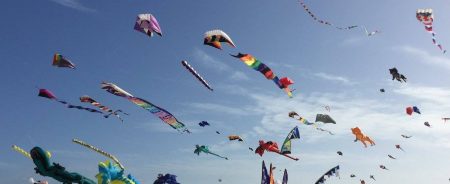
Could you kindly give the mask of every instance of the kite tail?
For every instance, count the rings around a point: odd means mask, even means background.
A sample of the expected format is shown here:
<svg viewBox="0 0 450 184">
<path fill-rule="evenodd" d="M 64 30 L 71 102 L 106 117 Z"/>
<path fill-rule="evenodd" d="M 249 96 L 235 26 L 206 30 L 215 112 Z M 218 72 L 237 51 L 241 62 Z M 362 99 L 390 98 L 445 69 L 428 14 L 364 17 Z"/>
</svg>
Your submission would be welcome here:
<svg viewBox="0 0 450 184">
<path fill-rule="evenodd" d="M 210 152 L 209 153 L 209 154 L 214 155 L 221 158 L 228 160 L 228 158 L 226 157 L 224 157 L 220 155 Z"/>
<path fill-rule="evenodd" d="M 286 157 L 296 161 L 300 160 L 299 159 L 286 154 L 282 154 L 281 152 L 276 152 L 279 154 Z"/>
<path fill-rule="evenodd" d="M 85 108 L 87 107 L 73 105 L 65 101 L 56 99 L 56 101 L 65 105 L 66 105 L 67 108 L 75 108 L 81 110 L 85 110 L 90 112 L 103 114 L 103 112 L 90 108 Z"/>
<path fill-rule="evenodd" d="M 15 145 L 13 145 L 12 148 L 14 150 L 31 159 L 32 159 L 31 155 L 29 155 L 31 154 L 21 148 Z"/>
<path fill-rule="evenodd" d="M 299 0 L 299 1 L 301 5 L 304 9 L 311 17 L 313 20 L 319 23 L 334 27 L 337 29 L 342 30 L 348 30 L 359 27 L 356 25 L 349 26 L 345 27 L 342 27 L 336 26 L 331 23 L 327 21 L 322 20 L 318 18 L 317 17 L 316 15 L 312 13 L 308 7 L 304 2 L 303 0 Z"/>
<path fill-rule="evenodd" d="M 120 112 L 126 115 L 130 115 L 126 113 L 125 113 L 121 110 L 117 110 L 115 111 L 110 113 L 106 115 L 103 116 L 106 118 L 107 118 L 111 115 L 117 116 L 116 117 L 120 120 L 121 120 L 122 123 L 123 121 L 123 120 L 118 113 L 119 112 Z"/>
<path fill-rule="evenodd" d="M 446 51 L 442 46 L 441 44 L 436 41 L 436 36 L 435 32 L 432 31 L 430 32 L 432 36 L 432 40 L 433 44 L 437 46 L 445 55 Z"/>
<path fill-rule="evenodd" d="M 71 140 L 75 143 L 76 143 L 85 147 L 94 151 L 107 157 L 111 159 L 117 164 L 118 164 L 121 169 L 124 170 L 124 167 L 116 157 L 110 154 L 95 147 L 89 144 L 77 139 L 76 139 Z"/>
</svg>

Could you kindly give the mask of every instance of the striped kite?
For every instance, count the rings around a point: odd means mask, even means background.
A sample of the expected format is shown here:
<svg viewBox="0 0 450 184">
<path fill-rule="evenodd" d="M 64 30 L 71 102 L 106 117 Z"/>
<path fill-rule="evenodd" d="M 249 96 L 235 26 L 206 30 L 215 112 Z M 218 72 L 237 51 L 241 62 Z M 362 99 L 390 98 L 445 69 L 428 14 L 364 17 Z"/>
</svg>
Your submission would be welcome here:
<svg viewBox="0 0 450 184">
<path fill-rule="evenodd" d="M 128 115 L 127 113 L 123 113 L 123 111 L 121 110 L 117 110 L 115 111 L 105 106 L 101 105 L 101 104 L 90 97 L 86 95 L 79 98 L 81 102 L 90 103 L 92 105 L 97 107 L 108 114 L 104 115 L 105 118 L 107 118 L 111 115 L 113 115 L 117 117 L 117 118 L 123 122 L 123 120 L 118 113 L 121 112 L 126 115 Z"/>
<path fill-rule="evenodd" d="M 225 42 L 229 44 L 230 46 L 235 47 L 236 47 L 232 40 L 231 39 L 226 33 L 221 30 L 212 30 L 204 33 L 204 45 L 208 45 L 222 50 L 221 42 Z"/>
<path fill-rule="evenodd" d="M 213 90 L 207 82 L 207 81 L 203 79 L 204 78 L 197 73 L 197 71 L 186 61 L 184 60 L 181 62 L 184 67 L 193 75 L 207 88 L 212 91 L 213 91 Z"/>
<path fill-rule="evenodd" d="M 237 58 L 238 58 L 248 66 L 252 68 L 257 71 L 261 72 L 268 80 L 272 80 L 279 88 L 284 90 L 288 95 L 290 97 L 292 97 L 292 91 L 293 90 L 289 89 L 289 85 L 294 84 L 294 81 L 287 77 L 279 78 L 273 72 L 268 66 L 261 62 L 250 54 L 245 54 L 239 53 L 236 55 L 230 55 Z"/>
<path fill-rule="evenodd" d="M 425 25 L 425 30 L 429 33 L 431 34 L 433 44 L 437 46 L 443 53 L 446 53 L 446 51 L 442 46 L 442 45 L 437 42 L 436 39 L 436 34 L 433 30 L 433 25 L 432 25 L 434 20 L 433 11 L 432 9 L 417 9 L 416 13 L 416 17 L 418 21 L 419 21 Z"/>
<path fill-rule="evenodd" d="M 112 83 L 108 83 L 104 82 L 101 84 L 101 88 L 114 95 L 122 97 L 139 106 L 150 112 L 172 127 L 173 128 L 179 131 L 190 133 L 188 129 L 186 128 L 184 124 L 177 120 L 171 113 L 166 110 L 151 103 L 143 99 L 134 96 Z"/>
</svg>

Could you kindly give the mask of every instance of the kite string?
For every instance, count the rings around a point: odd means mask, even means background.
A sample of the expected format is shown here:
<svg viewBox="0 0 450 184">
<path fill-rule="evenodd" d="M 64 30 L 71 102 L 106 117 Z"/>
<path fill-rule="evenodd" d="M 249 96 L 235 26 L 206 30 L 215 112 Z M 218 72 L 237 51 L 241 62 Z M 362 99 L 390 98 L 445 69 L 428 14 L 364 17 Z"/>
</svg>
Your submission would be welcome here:
<svg viewBox="0 0 450 184">
<path fill-rule="evenodd" d="M 121 169 L 123 170 L 125 169 L 124 167 L 116 157 L 91 145 L 82 141 L 77 139 L 72 139 L 73 142 L 83 146 L 94 151 L 107 157 L 111 159 L 117 164 L 118 164 Z"/>
</svg>

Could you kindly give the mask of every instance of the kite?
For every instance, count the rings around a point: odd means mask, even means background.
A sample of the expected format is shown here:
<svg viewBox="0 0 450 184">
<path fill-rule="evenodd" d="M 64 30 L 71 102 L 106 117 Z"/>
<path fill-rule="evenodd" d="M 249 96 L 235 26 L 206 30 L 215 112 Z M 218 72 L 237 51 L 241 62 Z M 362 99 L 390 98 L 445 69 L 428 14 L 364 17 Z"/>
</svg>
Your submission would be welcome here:
<svg viewBox="0 0 450 184">
<path fill-rule="evenodd" d="M 316 15 L 312 13 L 308 7 L 306 5 L 303 0 L 299 0 L 299 1 L 301 5 L 304 9 L 311 17 L 313 20 L 319 23 L 334 27 L 337 29 L 342 30 L 349 30 L 357 27 L 359 26 L 355 25 L 344 27 L 335 26 L 335 25 L 327 21 L 322 20 L 318 18 L 317 17 Z"/>
<path fill-rule="evenodd" d="M 329 177 L 328 178 L 332 176 L 336 176 L 339 177 L 339 165 L 337 166 L 332 168 L 319 178 L 315 183 L 316 184 L 324 184 L 326 180 L 325 176 Z"/>
<path fill-rule="evenodd" d="M 431 128 L 431 124 L 430 126 L 429 122 L 424 122 L 424 125 L 430 128 Z"/>
<path fill-rule="evenodd" d="M 204 153 L 213 155 L 218 157 L 223 158 L 227 160 L 229 159 L 226 157 L 221 156 L 210 151 L 208 147 L 204 145 L 201 146 L 197 145 L 196 144 L 196 149 L 194 151 L 195 154 L 200 155 L 200 152 L 204 152 Z"/>
<path fill-rule="evenodd" d="M 277 143 L 272 141 L 264 142 L 263 140 L 259 140 L 259 146 L 256 148 L 255 153 L 260 155 L 262 158 L 262 156 L 264 153 L 264 151 L 273 152 L 291 159 L 297 161 L 300 159 L 296 158 L 295 158 L 287 154 L 283 154 L 279 149 Z"/>
<path fill-rule="evenodd" d="M 444 123 L 448 120 L 450 120 L 450 118 L 443 118 L 441 119 L 445 122 Z"/>
<path fill-rule="evenodd" d="M 289 133 L 286 138 L 281 148 L 281 154 L 291 154 L 291 140 L 294 139 L 300 139 L 300 134 L 297 126 L 295 126 Z"/>
<path fill-rule="evenodd" d="M 162 175 L 164 174 L 158 174 L 157 178 L 154 182 L 153 184 L 181 184 L 177 182 L 176 179 L 177 176 L 176 175 L 168 174 Z"/>
<path fill-rule="evenodd" d="M 240 136 L 236 135 L 229 135 L 228 138 L 230 141 L 238 140 L 238 141 L 242 142 L 243 140 Z"/>
<path fill-rule="evenodd" d="M 261 184 L 270 184 L 270 180 L 269 176 L 270 177 L 268 173 L 267 169 L 265 165 L 265 163 L 263 160 L 262 165 L 262 171 Z"/>
<path fill-rule="evenodd" d="M 188 129 L 186 128 L 184 124 L 179 121 L 169 112 L 164 109 L 157 106 L 143 99 L 134 96 L 112 83 L 109 83 L 103 82 L 101 86 L 103 86 L 101 88 L 114 95 L 122 97 L 139 106 L 150 112 L 172 127 L 173 128 L 179 131 L 184 132 L 190 133 Z"/>
<path fill-rule="evenodd" d="M 108 160 L 104 162 L 100 162 L 98 165 L 99 172 L 96 176 L 97 180 L 98 180 L 98 184 L 139 184 L 139 182 L 135 180 L 135 178 L 130 175 L 129 174 L 126 178 L 123 173 L 124 169 L 120 168 L 118 164 L 113 164 Z"/>
<path fill-rule="evenodd" d="M 199 125 L 199 126 L 203 127 L 207 126 L 211 126 L 210 125 L 207 121 L 202 121 L 198 123 Z"/>
<path fill-rule="evenodd" d="M 369 37 L 374 35 L 378 33 L 379 33 L 381 32 L 377 30 L 369 32 L 364 25 L 363 27 L 367 36 Z"/>
<path fill-rule="evenodd" d="M 29 178 L 30 183 L 33 184 L 48 184 L 48 181 L 39 181 L 41 180 L 35 181 L 34 178 Z"/>
<path fill-rule="evenodd" d="M 391 155 L 388 155 L 388 157 L 392 159 L 397 159 Z"/>
<path fill-rule="evenodd" d="M 385 89 L 380 89 L 379 91 L 382 93 L 386 92 L 385 91 Z"/>
<path fill-rule="evenodd" d="M 67 59 L 63 56 L 61 54 L 55 53 L 53 59 L 52 65 L 58 67 L 64 67 L 68 68 L 75 69 L 75 66 L 71 61 Z"/>
<path fill-rule="evenodd" d="M 213 91 L 213 90 L 210 86 L 207 81 L 203 79 L 203 77 L 198 74 L 196 70 L 188 63 L 186 63 L 188 62 L 184 60 L 181 62 L 184 67 L 193 75 L 207 88 L 211 91 Z"/>
<path fill-rule="evenodd" d="M 317 113 L 315 122 L 319 122 L 328 123 L 336 124 L 336 123 L 329 115 L 325 114 L 318 114 Z"/>
<path fill-rule="evenodd" d="M 443 49 L 442 45 L 437 42 L 436 38 L 436 34 L 433 30 L 433 24 L 432 26 L 434 20 L 433 11 L 432 9 L 417 9 L 416 13 L 416 17 L 418 21 L 419 21 L 425 25 L 425 30 L 432 35 L 432 40 L 433 44 L 437 46 L 443 53 L 446 53 L 446 51 L 447 50 Z"/>
<path fill-rule="evenodd" d="M 408 115 L 412 115 L 413 112 L 420 114 L 421 114 L 420 109 L 419 111 L 418 107 L 414 106 L 412 107 L 408 107 L 406 108 L 406 112 Z"/>
<path fill-rule="evenodd" d="M 365 181 L 360 179 L 360 184 L 366 184 Z"/>
<path fill-rule="evenodd" d="M 401 147 L 400 145 L 395 145 L 396 148 L 401 150 L 404 151 Z"/>
<path fill-rule="evenodd" d="M 282 184 L 287 184 L 288 182 L 288 173 L 286 168 L 284 171 Z"/>
<path fill-rule="evenodd" d="M 124 167 L 120 162 L 115 156 L 110 154 L 95 147 L 89 144 L 77 139 L 76 139 L 71 140 L 75 143 L 85 147 L 94 151 L 107 157 L 111 159 L 112 159 L 123 171 Z"/>
<path fill-rule="evenodd" d="M 356 175 L 352 174 L 349 176 L 352 178 L 356 177 Z"/>
<path fill-rule="evenodd" d="M 123 122 L 123 119 L 119 116 L 118 112 L 122 112 L 123 114 L 128 115 L 127 113 L 123 113 L 123 111 L 121 110 L 117 110 L 115 111 L 105 106 L 101 105 L 101 104 L 90 97 L 86 95 L 81 97 L 80 96 L 80 101 L 85 103 L 89 103 L 94 106 L 109 114 L 104 115 L 105 118 L 107 118 L 111 115 L 113 115 L 117 117 L 117 118 Z"/>
<path fill-rule="evenodd" d="M 325 108 L 329 113 L 331 109 L 330 106 L 325 106 Z"/>
<path fill-rule="evenodd" d="M 311 123 L 304 118 L 300 116 L 300 115 L 293 111 L 292 111 L 288 113 L 288 115 L 291 119 L 292 118 L 296 119 L 296 116 L 298 116 L 298 119 L 296 120 L 298 120 L 302 123 L 306 125 L 314 125 L 314 123 Z"/>
<path fill-rule="evenodd" d="M 155 33 L 162 37 L 162 32 L 158 22 L 155 17 L 151 14 L 139 14 L 137 17 L 136 22 L 134 28 L 135 30 L 143 33 L 149 36 L 150 37 L 152 37 L 154 32 Z"/>
<path fill-rule="evenodd" d="M 104 114 L 102 112 L 97 110 L 80 106 L 72 105 L 65 101 L 61 100 L 60 100 L 50 91 L 46 89 L 39 89 L 39 93 L 38 96 L 46 98 L 52 100 L 54 100 L 60 103 L 65 105 L 68 108 L 75 108 L 81 110 L 85 110 L 91 112 Z"/>
<path fill-rule="evenodd" d="M 250 151 L 254 151 L 253 148 L 249 147 L 249 149 Z"/>
<path fill-rule="evenodd" d="M 363 144 L 367 149 L 367 146 L 366 141 L 370 143 L 372 147 L 373 146 L 375 145 L 375 142 L 371 140 L 371 138 L 363 134 L 359 128 L 360 127 L 354 127 L 356 128 L 351 128 L 352 133 L 354 134 L 356 138 L 355 138 L 354 142 L 358 141 L 358 140 L 363 143 Z"/>
<path fill-rule="evenodd" d="M 413 136 L 402 135 L 404 134 L 400 135 L 404 138 L 411 138 Z"/>
<path fill-rule="evenodd" d="M 64 167 L 56 163 L 51 164 L 50 159 L 46 151 L 39 147 L 34 147 L 30 152 L 31 158 L 32 156 L 33 161 L 36 166 L 35 171 L 39 174 L 43 176 L 47 176 L 52 178 L 60 182 L 65 183 L 69 183 L 90 184 L 95 184 L 95 182 L 77 173 L 71 172 L 66 171 Z"/>
<path fill-rule="evenodd" d="M 343 156 L 343 153 L 341 151 L 337 151 L 337 154 L 341 156 Z"/>
<path fill-rule="evenodd" d="M 386 170 L 390 170 L 388 169 L 383 165 L 378 166 L 382 169 Z"/>
<path fill-rule="evenodd" d="M 220 134 L 220 132 L 218 131 L 216 131 L 216 134 Z"/>
<path fill-rule="evenodd" d="M 375 182 L 376 180 L 373 175 L 370 175 L 370 178 L 374 180 Z"/>
<path fill-rule="evenodd" d="M 273 72 L 268 66 L 261 62 L 250 54 L 245 54 L 239 53 L 236 55 L 230 55 L 237 58 L 238 58 L 248 66 L 252 68 L 257 71 L 261 72 L 266 78 L 266 79 L 271 80 L 281 89 L 282 89 L 287 93 L 289 97 L 292 97 L 292 90 L 288 89 L 290 85 L 294 84 L 294 81 L 287 77 L 279 78 Z"/>
<path fill-rule="evenodd" d="M 402 74 L 398 73 L 398 71 L 395 67 L 390 69 L 389 70 L 389 71 L 392 76 L 392 80 L 396 79 L 397 81 L 401 82 L 405 82 L 405 83 L 407 82 L 407 78 Z"/>
<path fill-rule="evenodd" d="M 212 30 L 204 33 L 204 45 L 208 45 L 216 48 L 222 50 L 221 42 L 225 42 L 229 44 L 230 46 L 235 47 L 236 47 L 232 40 L 231 39 L 226 33 L 221 30 Z"/>
</svg>

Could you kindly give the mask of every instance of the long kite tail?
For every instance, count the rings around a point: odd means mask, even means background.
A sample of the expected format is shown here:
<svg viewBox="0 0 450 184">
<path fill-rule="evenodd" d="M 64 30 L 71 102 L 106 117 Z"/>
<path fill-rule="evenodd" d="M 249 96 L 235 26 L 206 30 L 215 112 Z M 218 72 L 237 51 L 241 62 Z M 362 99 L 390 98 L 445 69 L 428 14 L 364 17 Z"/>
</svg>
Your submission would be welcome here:
<svg viewBox="0 0 450 184">
<path fill-rule="evenodd" d="M 446 53 L 446 51 L 442 46 L 441 44 L 436 41 L 436 33 L 433 31 L 428 31 L 430 32 L 432 36 L 432 40 L 433 44 L 437 46 L 443 53 Z"/>
<path fill-rule="evenodd" d="M 211 87 L 203 77 L 198 74 L 198 73 L 190 64 L 183 60 L 182 62 L 181 62 L 184 67 L 193 75 L 207 88 L 211 91 L 213 91 L 213 89 Z"/>
<path fill-rule="evenodd" d="M 124 167 L 116 157 L 91 145 L 82 141 L 77 139 L 72 139 L 73 142 L 83 146 L 94 151 L 107 157 L 111 159 L 117 164 L 118 164 L 121 169 L 123 170 L 125 169 Z"/>
<path fill-rule="evenodd" d="M 315 14 L 313 14 L 303 0 L 299 0 L 299 1 L 301 5 L 304 9 L 311 17 L 314 20 L 319 23 L 334 27 L 337 29 L 344 30 L 349 30 L 358 27 L 357 25 L 353 25 L 345 27 L 342 27 L 336 26 L 333 24 L 327 21 L 322 20 L 318 18 L 317 17 Z"/>
<path fill-rule="evenodd" d="M 221 158 L 228 160 L 228 158 L 226 157 L 224 157 L 220 155 L 216 154 L 212 152 L 209 152 L 209 154 L 214 155 Z"/>
<path fill-rule="evenodd" d="M 14 150 L 31 159 L 32 159 L 31 155 L 29 155 L 31 154 L 21 148 L 15 145 L 13 145 L 12 148 Z"/>
<path fill-rule="evenodd" d="M 82 96 L 81 98 L 80 96 L 80 101 L 85 103 L 89 103 L 94 106 L 98 108 L 104 112 L 109 114 L 103 116 L 106 118 L 107 118 L 111 115 L 113 115 L 117 117 L 117 118 L 123 122 L 123 120 L 119 115 L 117 112 L 122 112 L 122 110 L 117 110 L 115 111 L 106 106 L 105 106 L 101 104 L 95 100 L 88 96 Z M 124 114 L 126 114 L 125 112 Z"/>
<path fill-rule="evenodd" d="M 103 114 L 104 113 L 95 109 L 89 108 L 88 108 L 81 106 L 73 105 L 65 101 L 56 99 L 56 101 L 65 105 L 66 105 L 67 108 L 75 108 L 81 110 L 85 110 L 90 112 Z"/>
<path fill-rule="evenodd" d="M 281 152 L 276 152 L 279 154 L 286 157 L 296 161 L 300 160 L 299 159 L 286 154 L 282 154 Z"/>
</svg>

